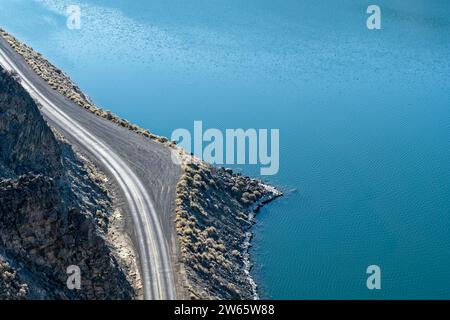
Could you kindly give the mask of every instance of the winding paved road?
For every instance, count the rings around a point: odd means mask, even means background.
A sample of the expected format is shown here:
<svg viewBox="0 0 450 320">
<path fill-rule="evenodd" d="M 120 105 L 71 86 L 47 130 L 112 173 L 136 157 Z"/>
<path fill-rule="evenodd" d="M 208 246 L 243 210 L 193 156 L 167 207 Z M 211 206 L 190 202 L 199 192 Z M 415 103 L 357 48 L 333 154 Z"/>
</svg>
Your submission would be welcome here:
<svg viewBox="0 0 450 320">
<path fill-rule="evenodd" d="M 86 154 L 111 178 L 115 180 L 122 207 L 132 220 L 130 227 L 139 256 L 141 276 L 143 283 L 145 299 L 176 299 L 176 294 L 173 264 L 175 253 L 175 240 L 172 221 L 174 209 L 175 187 L 181 170 L 172 163 L 168 148 L 94 115 L 78 106 L 49 87 L 4 40 L 0 38 L 0 64 L 7 70 L 15 70 L 21 78 L 22 85 L 41 106 L 41 111 L 49 124 L 58 128 L 69 142 Z"/>
</svg>

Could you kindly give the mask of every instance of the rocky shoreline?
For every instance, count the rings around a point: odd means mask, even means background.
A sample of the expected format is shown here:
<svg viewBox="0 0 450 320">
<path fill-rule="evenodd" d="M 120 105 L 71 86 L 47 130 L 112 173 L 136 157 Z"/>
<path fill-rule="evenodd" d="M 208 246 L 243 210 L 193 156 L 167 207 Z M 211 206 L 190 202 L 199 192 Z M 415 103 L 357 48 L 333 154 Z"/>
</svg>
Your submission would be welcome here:
<svg viewBox="0 0 450 320">
<path fill-rule="evenodd" d="M 255 221 L 255 215 L 262 206 L 283 194 L 274 188 L 266 185 L 258 180 L 236 174 L 230 169 L 214 167 L 187 154 L 182 149 L 178 149 L 178 155 L 184 172 L 177 186 L 176 228 L 180 243 L 180 254 L 184 268 L 184 287 L 190 299 L 254 300 L 259 298 L 256 284 L 250 273 L 252 265 L 250 260 L 249 249 L 251 245 L 252 233 L 251 229 Z"/>
<path fill-rule="evenodd" d="M 249 221 L 252 225 L 256 223 L 256 215 L 262 207 L 270 202 L 283 195 L 282 192 L 271 186 L 265 184 L 261 182 L 262 187 L 265 189 L 265 194 L 258 200 L 253 204 L 249 210 Z M 257 285 L 251 274 L 252 265 L 249 251 L 251 246 L 251 241 L 253 237 L 253 232 L 247 230 L 246 237 L 244 243 L 244 251 L 243 255 L 244 259 L 244 271 L 247 276 L 250 283 L 252 287 L 253 299 L 255 300 L 259 300 L 258 286 Z"/>
<path fill-rule="evenodd" d="M 175 227 L 178 240 L 180 265 L 177 278 L 182 291 L 179 298 L 200 299 L 258 299 L 257 286 L 250 274 L 251 266 L 249 254 L 250 243 L 252 234 L 250 230 L 255 221 L 254 216 L 261 206 L 282 195 L 282 193 L 260 181 L 234 173 L 229 169 L 214 167 L 187 154 L 173 142 L 164 137 L 158 136 L 94 105 L 90 100 L 70 79 L 63 71 L 54 66 L 39 53 L 1 29 L 0 36 L 7 41 L 12 48 L 23 57 L 30 67 L 53 88 L 80 106 L 96 115 L 109 120 L 136 133 L 163 144 L 170 148 L 182 167 L 183 173 L 177 187 Z M 134 278 L 139 280 L 139 275 L 134 271 Z"/>
</svg>

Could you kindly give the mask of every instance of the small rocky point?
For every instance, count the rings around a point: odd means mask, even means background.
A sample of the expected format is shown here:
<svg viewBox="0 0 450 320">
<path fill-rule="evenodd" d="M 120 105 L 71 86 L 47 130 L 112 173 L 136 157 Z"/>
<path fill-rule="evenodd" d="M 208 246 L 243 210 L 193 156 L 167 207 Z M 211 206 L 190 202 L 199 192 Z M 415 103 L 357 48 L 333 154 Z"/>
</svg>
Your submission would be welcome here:
<svg viewBox="0 0 450 320">
<path fill-rule="evenodd" d="M 183 164 L 184 173 L 177 186 L 176 215 L 176 226 L 182 262 L 184 279 L 184 289 L 189 299 L 224 299 L 228 300 L 257 299 L 256 285 L 249 275 L 250 267 L 248 259 L 249 239 L 250 229 L 254 222 L 254 214 L 263 205 L 281 195 L 278 191 L 265 185 L 261 181 L 233 173 L 231 169 L 214 167 L 202 161 L 197 161 L 192 157 L 189 162 Z"/>
</svg>

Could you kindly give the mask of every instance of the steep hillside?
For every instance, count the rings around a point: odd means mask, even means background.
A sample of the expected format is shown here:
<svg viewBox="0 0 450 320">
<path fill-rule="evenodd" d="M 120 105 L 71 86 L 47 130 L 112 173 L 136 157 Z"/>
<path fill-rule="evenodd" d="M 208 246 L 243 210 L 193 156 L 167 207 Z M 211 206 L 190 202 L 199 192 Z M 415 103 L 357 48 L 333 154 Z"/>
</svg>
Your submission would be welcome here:
<svg viewBox="0 0 450 320">
<path fill-rule="evenodd" d="M 25 298 L 54 299 L 133 299 L 134 292 L 106 240 L 108 218 L 112 211 L 110 200 L 105 192 L 91 180 L 85 168 L 70 146 L 58 139 L 42 118 L 37 105 L 11 75 L 0 68 L 0 298 L 6 299 Z M 69 290 L 66 284 L 68 277 L 67 268 L 73 264 L 81 269 L 81 290 Z"/>
</svg>

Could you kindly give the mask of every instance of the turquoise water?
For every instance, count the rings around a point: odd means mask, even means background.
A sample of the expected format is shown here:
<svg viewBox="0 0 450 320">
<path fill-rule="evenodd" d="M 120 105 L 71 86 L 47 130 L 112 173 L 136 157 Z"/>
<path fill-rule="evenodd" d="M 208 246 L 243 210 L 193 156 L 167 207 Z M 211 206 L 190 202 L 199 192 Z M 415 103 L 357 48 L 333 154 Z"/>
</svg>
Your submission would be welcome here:
<svg viewBox="0 0 450 320">
<path fill-rule="evenodd" d="M 98 104 L 159 134 L 170 135 L 175 128 L 193 128 L 193 120 L 203 120 L 205 128 L 281 128 L 281 169 L 278 175 L 264 178 L 287 191 L 285 197 L 263 209 L 258 217 L 252 254 L 255 263 L 254 274 L 264 298 L 319 299 L 340 298 L 450 298 L 450 2 L 446 0 L 375 1 L 382 8 L 382 30 L 370 32 L 366 27 L 366 8 L 372 1 L 233 0 L 149 1 L 110 0 L 60 1 L 0 0 L 0 25 L 40 51 L 68 73 Z M 82 29 L 77 31 L 65 29 L 64 4 L 78 4 L 82 7 Z M 366 289 L 366 267 L 374 263 L 382 268 L 382 291 L 373 292 Z M 245 173 L 258 175 L 259 167 L 243 167 Z"/>
</svg>

